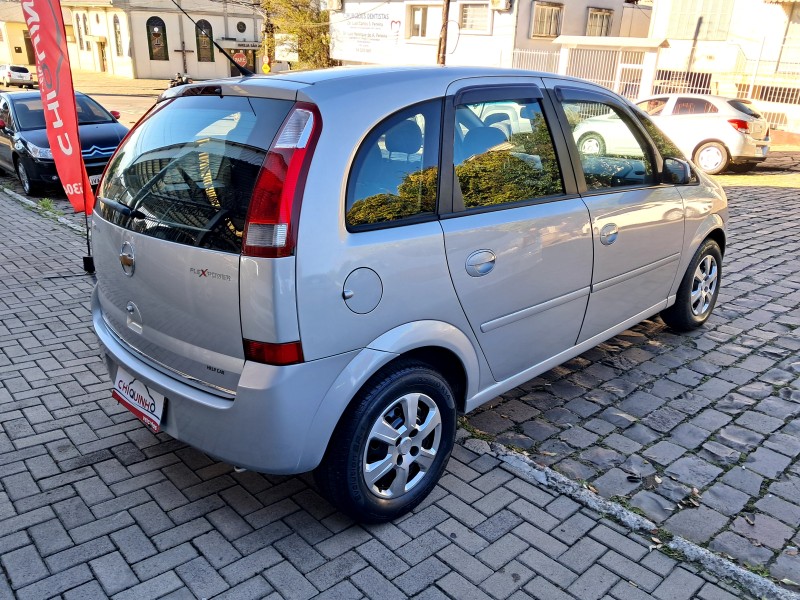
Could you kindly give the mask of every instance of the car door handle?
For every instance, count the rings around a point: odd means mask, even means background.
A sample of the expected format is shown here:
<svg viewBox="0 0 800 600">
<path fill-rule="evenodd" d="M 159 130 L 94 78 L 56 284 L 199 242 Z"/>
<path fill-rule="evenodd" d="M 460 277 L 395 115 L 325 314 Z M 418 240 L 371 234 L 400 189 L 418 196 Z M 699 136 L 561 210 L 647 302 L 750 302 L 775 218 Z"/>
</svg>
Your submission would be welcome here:
<svg viewBox="0 0 800 600">
<path fill-rule="evenodd" d="M 618 236 L 619 231 L 617 225 L 612 223 L 608 223 L 601 229 L 600 236 L 600 240 L 603 245 L 609 245 L 613 244 L 616 240 Z"/>
<path fill-rule="evenodd" d="M 469 275 L 473 277 L 479 277 L 487 274 L 494 269 L 496 257 L 492 251 L 488 250 L 478 250 L 469 255 L 466 261 L 466 270 Z"/>
</svg>

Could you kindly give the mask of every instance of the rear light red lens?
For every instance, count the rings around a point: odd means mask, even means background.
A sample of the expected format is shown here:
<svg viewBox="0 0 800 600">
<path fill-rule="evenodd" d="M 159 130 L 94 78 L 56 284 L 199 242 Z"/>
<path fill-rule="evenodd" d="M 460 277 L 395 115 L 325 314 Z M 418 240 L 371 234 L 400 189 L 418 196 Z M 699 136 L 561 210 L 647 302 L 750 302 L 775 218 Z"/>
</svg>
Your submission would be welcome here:
<svg viewBox="0 0 800 600">
<path fill-rule="evenodd" d="M 254 341 L 245 339 L 243 341 L 246 360 L 267 364 L 281 366 L 289 365 L 304 362 L 303 353 L 300 341 L 288 343 L 278 344 Z"/>
<path fill-rule="evenodd" d="M 749 124 L 747 121 L 739 119 L 729 119 L 728 122 L 738 131 L 742 133 L 749 133 Z"/>
<path fill-rule="evenodd" d="M 308 103 L 297 103 L 286 118 L 266 156 L 253 192 L 244 231 L 243 255 L 274 258 L 294 255 L 296 241 L 296 230 L 305 183 L 314 149 L 320 134 L 322 125 L 320 114 L 316 106 Z"/>
</svg>

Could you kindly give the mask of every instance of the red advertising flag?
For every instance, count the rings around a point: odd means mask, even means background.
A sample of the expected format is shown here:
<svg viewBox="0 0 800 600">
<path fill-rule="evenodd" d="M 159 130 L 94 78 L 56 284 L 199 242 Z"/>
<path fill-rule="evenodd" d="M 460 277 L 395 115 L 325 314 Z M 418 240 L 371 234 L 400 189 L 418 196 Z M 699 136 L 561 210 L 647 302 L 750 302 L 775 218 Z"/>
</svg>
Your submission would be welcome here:
<svg viewBox="0 0 800 600">
<path fill-rule="evenodd" d="M 63 18 L 59 0 L 22 0 L 23 13 L 35 54 L 39 84 L 47 130 L 47 137 L 61 183 L 69 200 L 76 212 L 91 212 L 94 202 L 94 197 L 83 160 L 79 137 L 77 113 Z"/>
</svg>

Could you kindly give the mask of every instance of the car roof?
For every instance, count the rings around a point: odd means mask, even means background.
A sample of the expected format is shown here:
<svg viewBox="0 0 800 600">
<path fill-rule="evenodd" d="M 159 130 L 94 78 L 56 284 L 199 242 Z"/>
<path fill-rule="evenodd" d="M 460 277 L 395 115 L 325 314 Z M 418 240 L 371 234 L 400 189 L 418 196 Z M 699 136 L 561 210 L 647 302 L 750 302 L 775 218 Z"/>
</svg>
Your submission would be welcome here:
<svg viewBox="0 0 800 600">
<path fill-rule="evenodd" d="M 685 98 L 694 98 L 708 100 L 713 100 L 721 102 L 738 101 L 748 103 L 751 101 L 745 99 L 708 94 L 690 93 L 680 93 L 670 92 L 672 93 L 660 94 L 654 94 L 636 101 L 639 102 L 646 101 L 651 99 L 667 97 L 668 98 L 674 98 L 678 97 Z"/>
<path fill-rule="evenodd" d="M 483 77 L 544 77 L 583 83 L 608 92 L 609 90 L 577 78 L 530 70 L 484 67 L 448 66 L 348 66 L 306 71 L 291 71 L 268 75 L 256 75 L 203 81 L 168 89 L 162 94 L 161 99 L 198 93 L 198 88 L 221 86 L 225 95 L 267 95 L 289 99 L 306 99 L 312 101 L 334 95 L 343 89 L 374 89 L 407 83 L 411 85 L 423 85 L 442 92 L 452 83 L 464 79 Z"/>
</svg>

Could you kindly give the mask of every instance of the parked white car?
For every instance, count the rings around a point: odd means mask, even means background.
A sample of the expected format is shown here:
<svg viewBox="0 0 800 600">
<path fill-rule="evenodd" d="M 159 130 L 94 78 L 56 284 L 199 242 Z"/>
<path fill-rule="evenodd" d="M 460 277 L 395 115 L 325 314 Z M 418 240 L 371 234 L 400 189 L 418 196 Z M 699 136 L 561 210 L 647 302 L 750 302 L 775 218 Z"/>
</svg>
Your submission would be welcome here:
<svg viewBox="0 0 800 600">
<path fill-rule="evenodd" d="M 770 145 L 769 124 L 749 100 L 697 94 L 667 94 L 641 100 L 637 104 L 675 144 L 686 157 L 690 157 L 698 167 L 708 174 L 717 174 L 729 169 L 735 172 L 748 172 L 767 157 Z M 574 128 L 573 133 L 580 152 L 586 155 L 629 156 L 638 150 L 638 143 L 614 113 L 585 118 Z"/>
<path fill-rule="evenodd" d="M 0 66 L 0 79 L 6 88 L 12 85 L 20 87 L 25 87 L 32 88 L 36 83 L 35 77 L 26 66 L 5 64 Z"/>
</svg>

